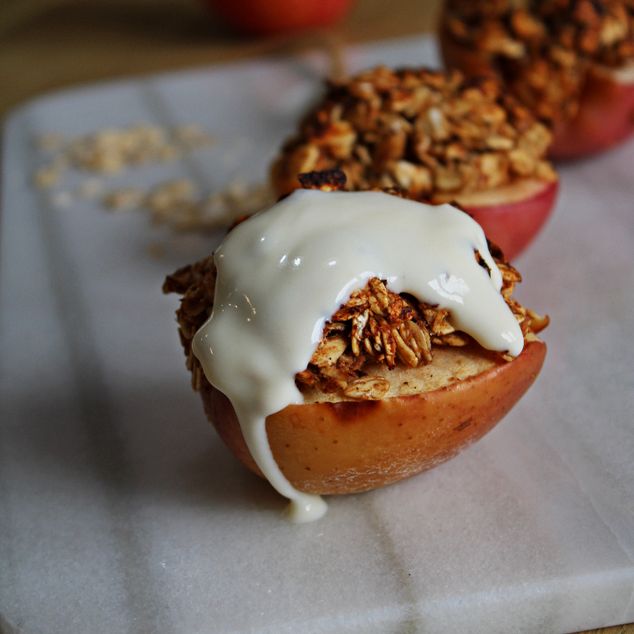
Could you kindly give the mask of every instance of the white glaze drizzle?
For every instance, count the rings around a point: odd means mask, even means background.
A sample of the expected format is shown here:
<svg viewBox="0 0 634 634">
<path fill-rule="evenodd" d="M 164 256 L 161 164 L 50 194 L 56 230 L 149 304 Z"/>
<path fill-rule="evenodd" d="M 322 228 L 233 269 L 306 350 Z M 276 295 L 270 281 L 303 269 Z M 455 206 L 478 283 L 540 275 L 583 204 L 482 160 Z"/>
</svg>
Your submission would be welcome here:
<svg viewBox="0 0 634 634">
<path fill-rule="evenodd" d="M 320 340 L 325 322 L 351 294 L 373 276 L 386 280 L 392 292 L 408 292 L 422 301 L 449 309 L 454 327 L 470 335 L 487 349 L 518 355 L 524 346 L 520 327 L 501 295 L 502 277 L 489 252 L 483 230 L 468 215 L 450 205 L 430 206 L 378 192 L 326 192 L 298 190 L 271 208 L 238 225 L 214 253 L 217 275 L 213 313 L 195 336 L 192 349 L 202 365 L 207 379 L 230 399 L 238 417 L 247 446 L 264 475 L 278 492 L 290 500 L 290 518 L 298 523 L 320 518 L 328 508 L 320 497 L 299 492 L 285 478 L 274 459 L 266 436 L 265 417 L 303 399 L 293 380 L 296 373 L 305 369 Z M 477 263 L 473 253 L 478 251 L 491 273 Z"/>
</svg>

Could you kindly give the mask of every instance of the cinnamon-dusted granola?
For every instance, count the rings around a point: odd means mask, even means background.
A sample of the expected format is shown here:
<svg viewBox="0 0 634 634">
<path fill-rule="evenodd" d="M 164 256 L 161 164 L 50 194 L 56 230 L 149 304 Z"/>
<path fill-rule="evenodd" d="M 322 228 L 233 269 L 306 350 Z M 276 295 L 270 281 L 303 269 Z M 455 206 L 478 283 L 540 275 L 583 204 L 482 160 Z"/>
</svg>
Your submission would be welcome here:
<svg viewBox="0 0 634 634">
<path fill-rule="evenodd" d="M 482 0 L 448 0 L 442 27 L 448 36 L 471 51 L 472 55 L 489 56 L 493 71 L 498 73 L 516 96 L 542 119 L 550 123 L 572 118 L 577 112 L 585 74 L 590 64 L 595 63 L 612 67 L 627 65 L 634 61 L 634 1 L 628 0 L 498 0 L 494 3 Z"/>
<path fill-rule="evenodd" d="M 541 20 L 550 34 L 563 49 L 576 52 L 580 56 L 610 66 L 619 66 L 634 59 L 634 2 L 630 0 L 550 0 L 533 0 L 531 7 L 535 16 Z"/>
<path fill-rule="evenodd" d="M 192 386 L 195 390 L 199 390 L 205 378 L 201 365 L 193 354 L 191 347 L 194 336 L 198 329 L 203 325 L 210 315 L 213 304 L 216 278 L 216 271 L 212 256 L 195 263 L 183 267 L 167 277 L 163 285 L 163 293 L 176 293 L 182 296 L 180 306 L 176 313 L 179 330 L 179 336 L 187 358 L 186 365 L 192 376 Z"/>
<path fill-rule="evenodd" d="M 400 187 L 408 197 L 434 201 L 464 193 L 484 190 L 508 184 L 520 178 L 533 177 L 542 180 L 556 180 L 555 172 L 545 156 L 551 141 L 551 134 L 527 109 L 505 94 L 494 80 L 466 80 L 457 72 L 446 74 L 425 69 L 392 70 L 385 67 L 377 67 L 344 81 L 330 83 L 326 97 L 301 123 L 298 133 L 285 144 L 272 169 L 272 181 L 278 193 L 283 194 L 299 187 L 297 174 L 339 167 L 346 173 L 348 190 Z"/>
<path fill-rule="evenodd" d="M 383 279 L 371 278 L 363 288 L 353 292 L 348 301 L 339 308 L 325 325 L 321 339 L 306 369 L 295 376 L 299 389 L 316 387 L 326 392 L 340 392 L 349 398 L 382 398 L 389 386 L 384 379 L 367 376 L 369 366 L 381 364 L 393 369 L 396 365 L 415 367 L 432 362 L 434 346 L 466 346 L 472 339 L 452 326 L 449 311 L 421 302 L 409 295 L 391 292 Z M 167 277 L 163 287 L 164 292 L 181 294 L 182 298 L 177 314 L 180 337 L 187 359 L 187 367 L 192 373 L 192 385 L 197 391 L 205 380 L 200 364 L 191 351 L 192 338 L 210 315 L 213 303 L 216 274 L 212 256 L 197 263 L 184 267 Z M 525 308 L 512 298 L 514 286 L 521 280 L 519 273 L 508 263 L 504 261 L 501 254 L 491 244 L 491 250 L 503 278 L 502 295 L 520 324 L 526 341 L 548 325 L 548 320 Z"/>
</svg>

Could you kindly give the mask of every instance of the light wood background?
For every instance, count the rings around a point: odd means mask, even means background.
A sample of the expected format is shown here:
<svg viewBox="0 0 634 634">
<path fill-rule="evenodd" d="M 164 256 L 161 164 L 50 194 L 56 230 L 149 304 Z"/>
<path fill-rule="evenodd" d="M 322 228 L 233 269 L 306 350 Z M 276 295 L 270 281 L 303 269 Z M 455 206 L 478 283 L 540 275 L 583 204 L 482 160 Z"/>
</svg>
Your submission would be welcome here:
<svg viewBox="0 0 634 634">
<path fill-rule="evenodd" d="M 359 0 L 347 18 L 331 32 L 309 33 L 300 36 L 254 39 L 233 34 L 198 0 L 72 0 L 0 0 L 0 117 L 24 100 L 44 92 L 84 82 L 183 68 L 266 54 L 285 53 L 311 47 L 326 47 L 343 43 L 385 38 L 434 30 L 441 0 Z M 592 630 L 592 634 L 634 634 L 634 624 Z"/>
<path fill-rule="evenodd" d="M 325 38 L 339 38 L 346 42 L 376 39 L 432 30 L 440 0 L 359 0 L 345 21 L 332 32 L 260 40 L 234 35 L 198 0 L 39 0 L 0 0 L 0 114 L 29 97 L 48 90 L 88 81 L 196 66 L 266 53 L 283 52 L 304 46 L 323 45 Z"/>
</svg>

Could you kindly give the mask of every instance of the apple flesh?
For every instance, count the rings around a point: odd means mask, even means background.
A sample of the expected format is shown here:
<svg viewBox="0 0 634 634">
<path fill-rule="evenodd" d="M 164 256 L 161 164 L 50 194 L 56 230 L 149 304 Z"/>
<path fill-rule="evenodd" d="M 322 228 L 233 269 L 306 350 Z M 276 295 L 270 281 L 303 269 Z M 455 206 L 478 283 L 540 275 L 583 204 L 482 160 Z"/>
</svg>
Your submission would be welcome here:
<svg viewBox="0 0 634 634">
<path fill-rule="evenodd" d="M 205 2 L 233 28 L 237 31 L 246 34 L 263 36 L 295 32 L 315 28 L 324 28 L 332 25 L 339 21 L 346 14 L 353 4 L 353 0 L 205 0 Z"/>
<path fill-rule="evenodd" d="M 511 184 L 492 189 L 444 197 L 444 199 L 435 198 L 434 202 L 448 202 L 455 201 L 481 225 L 489 239 L 501 248 L 506 258 L 510 260 L 516 257 L 530 244 L 540 231 L 553 210 L 558 191 L 558 181 L 550 182 L 527 178 L 515 181 Z"/>
</svg>

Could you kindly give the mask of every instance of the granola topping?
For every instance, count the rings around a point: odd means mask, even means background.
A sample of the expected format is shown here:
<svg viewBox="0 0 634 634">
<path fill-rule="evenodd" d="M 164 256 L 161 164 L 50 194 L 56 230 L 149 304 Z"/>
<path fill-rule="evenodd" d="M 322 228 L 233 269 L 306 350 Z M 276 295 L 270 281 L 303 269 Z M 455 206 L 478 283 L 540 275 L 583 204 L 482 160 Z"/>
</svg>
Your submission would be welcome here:
<svg viewBox="0 0 634 634">
<path fill-rule="evenodd" d="M 489 56 L 495 70 L 514 94 L 542 119 L 550 123 L 572 118 L 578 110 L 580 94 L 587 69 L 593 63 L 615 68 L 631 64 L 634 60 L 634 3 L 630 0 L 498 0 L 494 2 L 458 0 L 449 0 L 443 27 L 452 38 L 472 51 Z"/>
<path fill-rule="evenodd" d="M 391 70 L 385 67 L 377 67 L 344 81 L 331 83 L 324 99 L 301 123 L 297 134 L 286 142 L 272 169 L 273 184 L 280 195 L 300 187 L 297 176 L 301 173 L 339 168 L 345 172 L 349 190 L 398 187 L 410 198 L 433 201 L 437 197 L 485 190 L 511 183 L 520 178 L 532 177 L 548 181 L 556 180 L 556 174 L 545 156 L 551 141 L 551 133 L 492 80 L 467 81 L 457 72 L 445 74 L 424 69 Z"/>
<path fill-rule="evenodd" d="M 295 374 L 296 385 L 301 389 L 318 386 L 323 392 L 340 392 L 349 398 L 381 399 L 386 387 L 373 385 L 373 390 L 359 391 L 359 385 L 367 385 L 367 374 L 375 364 L 383 364 L 390 368 L 399 365 L 413 367 L 429 363 L 433 360 L 433 349 L 439 347 L 461 347 L 471 343 L 472 339 L 452 325 L 448 310 L 420 302 L 410 295 L 400 295 L 389 290 L 386 282 L 375 277 L 370 279 L 362 289 L 354 291 L 325 324 L 320 341 L 306 369 Z M 185 266 L 166 278 L 163 288 L 164 292 L 180 294 L 182 298 L 177 314 L 180 338 L 186 355 L 186 365 L 191 374 L 193 388 L 199 391 L 205 379 L 200 363 L 192 352 L 192 339 L 209 317 L 213 306 L 216 272 L 212 256 L 193 264 Z M 549 319 L 521 305 L 512 295 L 516 284 L 522 280 L 520 274 L 493 248 L 492 253 L 503 280 L 502 296 L 520 325 L 525 340 L 530 341 L 548 325 Z M 506 361 L 513 358 L 503 354 Z"/>
</svg>

